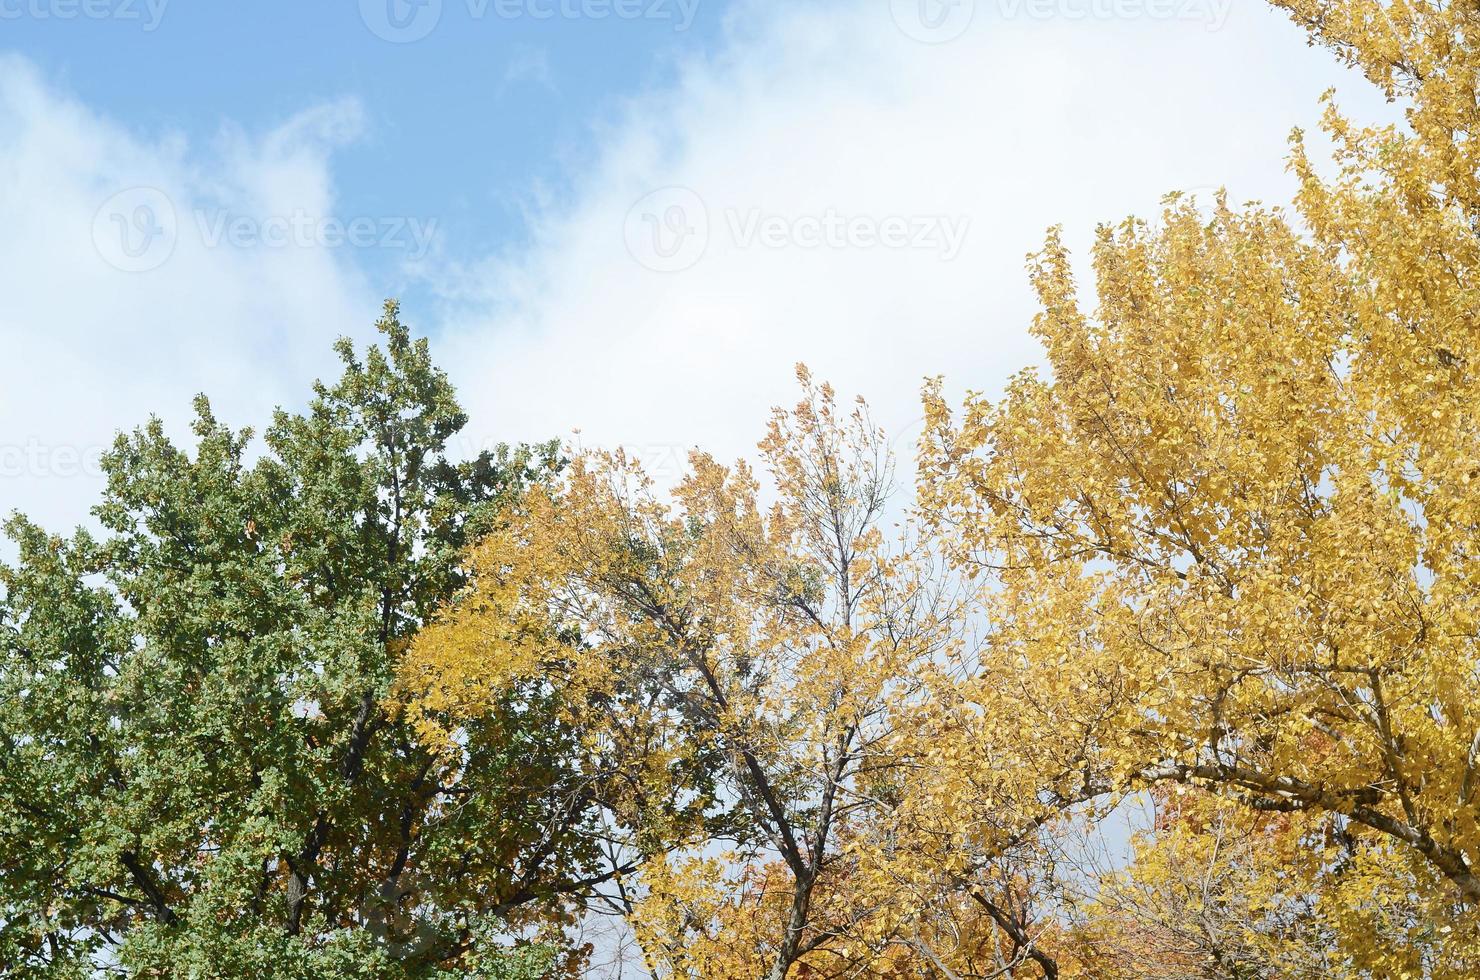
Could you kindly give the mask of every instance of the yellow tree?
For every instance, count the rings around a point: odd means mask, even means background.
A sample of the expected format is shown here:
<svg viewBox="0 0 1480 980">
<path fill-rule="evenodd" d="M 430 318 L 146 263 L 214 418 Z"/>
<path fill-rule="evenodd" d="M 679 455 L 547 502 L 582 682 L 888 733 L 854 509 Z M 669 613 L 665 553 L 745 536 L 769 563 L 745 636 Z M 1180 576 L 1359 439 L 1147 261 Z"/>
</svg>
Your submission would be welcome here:
<svg viewBox="0 0 1480 980">
<path fill-rule="evenodd" d="M 1060 907 L 1073 923 L 1064 942 L 1085 975 L 1101 980 L 1274 980 L 1310 980 L 1340 976 L 1330 933 L 1321 919 L 1320 900 L 1329 883 L 1328 848 L 1310 846 L 1317 832 L 1337 833 L 1333 818 L 1307 814 L 1263 813 L 1213 795 L 1186 792 L 1184 787 L 1161 786 L 1143 797 L 1127 816 L 1146 823 L 1131 836 L 1129 854 L 1122 835 L 1091 824 L 1062 843 L 1071 873 L 1060 874 Z"/>
<path fill-rule="evenodd" d="M 402 683 L 414 714 L 476 718 L 510 685 L 537 676 L 562 692 L 590 755 L 589 772 L 629 835 L 620 843 L 646 862 L 610 896 L 613 906 L 631 917 L 653 973 L 703 979 L 844 975 L 887 968 L 896 895 L 868 885 L 879 861 L 864 857 L 889 843 L 883 825 L 905 782 L 892 749 L 903 707 L 918 701 L 923 670 L 950 643 L 959 620 L 954 597 L 930 577 L 930 562 L 917 543 L 889 540 L 891 464 L 886 442 L 863 408 L 838 410 L 832 390 L 799 371 L 805 397 L 791 412 L 776 411 L 760 450 L 773 478 L 770 503 L 747 465 L 724 466 L 695 452 L 689 473 L 667 498 L 622 454 L 583 453 L 573 461 L 560 487 L 532 489 L 515 518 L 469 553 L 474 585 L 462 602 L 419 636 Z"/>
<path fill-rule="evenodd" d="M 998 645 L 1020 651 L 1029 670 L 1056 674 L 1091 698 L 1110 689 L 1124 693 L 1099 720 L 1090 753 L 1121 787 L 1168 781 L 1204 788 L 1264 812 L 1328 815 L 1354 846 L 1323 853 L 1345 873 L 1323 881 L 1323 913 L 1358 976 L 1472 976 L 1479 967 L 1476 908 L 1480 903 L 1480 720 L 1476 628 L 1480 607 L 1480 431 L 1477 427 L 1480 191 L 1476 184 L 1480 7 L 1412 0 L 1291 0 L 1278 4 L 1408 107 L 1408 126 L 1360 129 L 1329 108 L 1324 125 L 1336 149 L 1337 176 L 1323 180 L 1296 133 L 1292 168 L 1301 180 L 1297 219 L 1256 205 L 1234 210 L 1221 200 L 1210 219 L 1173 200 L 1159 230 L 1137 221 L 1099 230 L 1092 254 L 1099 304 L 1086 314 L 1057 232 L 1031 266 L 1043 307 L 1033 329 L 1046 348 L 1052 376 L 1022 373 L 996 405 L 974 396 L 954 419 L 934 385 L 926 391 L 931 428 L 922 453 L 921 499 L 935 521 L 959 537 L 959 558 L 992 582 Z"/>
</svg>

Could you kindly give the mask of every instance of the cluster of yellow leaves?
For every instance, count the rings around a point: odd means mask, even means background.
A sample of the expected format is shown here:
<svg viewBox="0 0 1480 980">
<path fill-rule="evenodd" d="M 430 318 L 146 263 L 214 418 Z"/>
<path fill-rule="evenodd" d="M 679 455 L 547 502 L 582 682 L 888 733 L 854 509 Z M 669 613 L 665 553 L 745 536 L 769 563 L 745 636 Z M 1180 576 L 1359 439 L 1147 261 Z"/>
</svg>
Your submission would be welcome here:
<svg viewBox="0 0 1480 980">
<path fill-rule="evenodd" d="M 1091 893 L 1068 897 L 1078 926 L 1069 940 L 1091 975 L 1108 980 L 1162 980 L 1196 976 L 1311 978 L 1334 976 L 1329 934 L 1323 930 L 1300 876 L 1286 873 L 1297 866 L 1316 866 L 1330 857 L 1324 850 L 1312 850 L 1303 830 L 1304 817 L 1262 815 L 1214 797 L 1158 791 L 1152 794 L 1157 819 L 1133 838 L 1133 860 L 1119 870 L 1092 861 Z"/>
<path fill-rule="evenodd" d="M 578 454 L 556 486 L 531 491 L 502 526 L 469 553 L 473 584 L 463 601 L 422 632 L 406 659 L 402 692 L 430 742 L 456 746 L 444 719 L 480 718 L 512 684 L 537 682 L 560 694 L 568 722 L 582 733 L 593 788 L 625 835 L 612 843 L 638 856 L 643 871 L 610 901 L 629 913 L 653 970 L 682 977 L 782 976 L 805 963 L 867 961 L 894 935 L 895 893 L 878 854 L 907 776 L 897 727 L 907 708 L 919 702 L 927 667 L 952 641 L 958 601 L 932 577 L 930 557 L 917 540 L 885 544 L 891 473 L 886 444 L 862 407 L 840 413 L 831 390 L 800 372 L 804 398 L 792 411 L 776 413 L 761 447 L 776 498 L 763 505 L 759 482 L 744 462 L 728 468 L 696 452 L 688 476 L 664 499 L 641 468 L 618 453 Z M 711 850 L 727 840 L 733 859 L 718 869 Z"/>
<path fill-rule="evenodd" d="M 1101 230 L 1093 252 L 1098 308 L 1082 313 L 1068 255 L 1055 233 L 1032 268 L 1043 309 L 1034 326 L 1047 351 L 1053 377 L 1021 374 L 998 404 L 974 397 L 956 421 L 933 386 L 927 393 L 932 428 L 921 456 L 923 507 L 959 535 L 959 560 L 993 582 L 994 646 L 1018 652 L 1041 689 L 1073 688 L 1058 716 L 1073 721 L 1101 712 L 1085 729 L 1092 765 L 1119 788 L 1170 781 L 1225 795 L 1259 811 L 1333 819 L 1355 848 L 1338 876 L 1318 861 L 1304 872 L 1340 953 L 1329 975 L 1463 977 L 1480 968 L 1480 877 L 1476 623 L 1480 598 L 1480 499 L 1471 483 L 1480 472 L 1480 323 L 1480 200 L 1475 183 L 1480 7 L 1400 0 L 1290 0 L 1281 4 L 1392 94 L 1412 101 L 1408 128 L 1356 129 L 1329 107 L 1326 119 L 1340 173 L 1324 182 L 1297 136 L 1292 166 L 1301 181 L 1297 220 L 1254 204 L 1235 210 L 1222 198 L 1210 220 L 1174 199 L 1159 230 L 1137 221 Z"/>
</svg>

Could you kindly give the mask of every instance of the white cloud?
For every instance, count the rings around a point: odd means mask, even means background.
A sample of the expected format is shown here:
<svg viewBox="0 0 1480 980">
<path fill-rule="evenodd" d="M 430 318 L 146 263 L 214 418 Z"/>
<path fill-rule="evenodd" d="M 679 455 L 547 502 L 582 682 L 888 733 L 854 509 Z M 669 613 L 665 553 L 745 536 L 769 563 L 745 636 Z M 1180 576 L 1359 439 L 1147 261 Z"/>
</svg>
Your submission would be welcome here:
<svg viewBox="0 0 1480 980">
<path fill-rule="evenodd" d="M 582 433 L 586 445 L 625 443 L 671 478 L 687 446 L 700 444 L 726 457 L 750 451 L 771 405 L 793 399 L 793 362 L 874 403 L 876 417 L 907 444 L 915 429 L 920 378 L 944 372 L 954 387 L 992 389 L 1038 354 L 1025 330 L 1035 309 L 1022 264 L 1049 224 L 1064 223 L 1081 252 L 1096 221 L 1154 212 L 1164 191 L 1227 184 L 1234 198 L 1286 199 L 1285 140 L 1292 125 L 1314 123 L 1319 92 L 1338 81 L 1363 113 L 1383 111 L 1364 85 L 1262 3 L 1229 8 L 1213 0 L 863 0 L 786 3 L 740 0 L 718 45 L 685 63 L 674 86 L 637 94 L 597 130 L 600 152 L 553 205 L 531 186 L 529 245 L 505 255 L 435 268 L 442 309 L 407 311 L 413 324 L 436 325 L 438 359 L 450 367 L 473 417 L 466 446 Z M 361 132 L 363 114 L 353 101 L 311 107 L 265 134 L 228 128 L 201 146 L 173 133 L 132 133 L 49 86 L 21 59 L 0 60 L 1 270 L 0 334 L 8 368 L 0 393 L 0 509 L 23 508 L 57 527 L 79 521 L 99 489 L 85 462 L 113 433 L 159 411 L 178 423 L 194 391 L 207 390 L 232 423 L 264 422 L 272 404 L 301 402 L 310 378 L 332 371 L 331 337 L 367 334 L 383 285 L 368 283 L 345 248 L 210 246 L 209 233 L 218 214 L 264 219 L 334 213 L 333 149 Z M 708 219 L 703 254 L 652 252 L 651 233 L 701 225 Z M 175 222 L 139 250 L 163 205 L 141 188 L 163 194 Z M 157 267 L 123 273 L 107 259 Z M 537 80 L 538 58 L 516 75 Z M 909 23 L 919 10 L 943 19 Z"/>
<path fill-rule="evenodd" d="M 57 528 L 81 522 L 101 487 L 95 459 L 117 428 L 131 428 L 156 412 L 180 430 L 195 392 L 209 392 L 221 418 L 235 425 L 264 422 L 275 403 L 300 404 L 310 380 L 329 366 L 334 335 L 366 332 L 377 301 L 345 255 L 323 248 L 213 245 L 201 232 L 222 213 L 260 223 L 275 216 L 331 214 L 333 203 L 329 153 L 360 129 L 360 110 L 353 102 L 312 107 L 263 135 L 226 128 L 207 146 L 193 146 L 177 133 L 142 135 L 127 131 L 46 84 L 26 60 L 0 58 L 0 170 L 6 187 L 0 198 L 1 341 L 5 351 L 4 383 L 0 385 L 0 510 L 21 509 Z"/>
<path fill-rule="evenodd" d="M 599 163 L 575 177 L 574 204 L 535 212 L 533 248 L 466 267 L 444 280 L 447 333 L 441 346 L 474 417 L 474 439 L 530 438 L 582 429 L 585 444 L 624 443 L 664 467 L 695 442 L 728 457 L 751 449 L 770 405 L 793 399 L 791 363 L 802 360 L 844 392 L 865 394 L 882 423 L 910 438 L 921 377 L 944 372 L 955 386 L 992 389 L 1038 354 L 1025 330 L 1035 309 L 1022 262 L 1051 224 L 1063 223 L 1081 252 L 1096 222 L 1156 212 L 1165 191 L 1227 185 L 1233 198 L 1284 202 L 1292 186 L 1283 169 L 1290 127 L 1315 123 L 1320 92 L 1339 81 L 1364 111 L 1378 111 L 1379 100 L 1279 14 L 1257 4 L 1003 0 L 976 4 L 970 26 L 948 43 L 918 44 L 896 21 L 920 9 L 949 18 L 972 6 L 943 7 L 932 0 L 743 5 L 731 13 L 724 45 L 684 66 L 676 87 L 639 94 L 606 129 Z M 924 248 L 866 246 L 889 218 L 967 222 L 965 242 L 952 260 L 928 239 Z M 674 229 L 694 231 L 686 245 L 657 254 L 641 242 L 656 227 L 675 246 Z M 830 221 L 847 243 L 805 247 Z M 744 238 L 757 222 L 772 227 L 777 248 Z M 692 247 L 708 221 L 702 256 Z M 942 18 L 946 37 L 963 27 Z"/>
<path fill-rule="evenodd" d="M 551 93 L 557 93 L 558 89 L 551 68 L 548 49 L 526 45 L 518 47 L 508 61 L 503 74 L 500 91 L 505 92 L 522 84 L 532 85 Z"/>
</svg>

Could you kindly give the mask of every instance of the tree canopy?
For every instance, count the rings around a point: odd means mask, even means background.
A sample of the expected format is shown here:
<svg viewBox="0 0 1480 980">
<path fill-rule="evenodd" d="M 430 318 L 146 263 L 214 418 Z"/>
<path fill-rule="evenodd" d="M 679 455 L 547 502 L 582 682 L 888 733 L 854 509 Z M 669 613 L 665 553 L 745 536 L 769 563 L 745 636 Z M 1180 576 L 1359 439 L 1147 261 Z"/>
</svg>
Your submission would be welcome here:
<svg viewBox="0 0 1480 980">
<path fill-rule="evenodd" d="M 536 969 L 538 950 L 503 956 L 498 948 L 603 867 L 582 832 L 593 816 L 587 801 L 570 798 L 564 739 L 550 698 L 522 698 L 519 714 L 493 715 L 469 730 L 457 765 L 419 744 L 410 725 L 385 707 L 403 649 L 419 624 L 462 586 L 461 549 L 498 522 L 506 501 L 559 468 L 554 446 L 485 453 L 466 463 L 449 460 L 446 446 L 465 421 L 447 381 L 389 304 L 378 326 L 386 345 L 358 355 L 347 341 L 338 346 L 345 372 L 334 385 L 318 385 L 306 413 L 278 412 L 260 447 L 215 419 L 205 398 L 197 400 L 192 449 L 177 448 L 157 420 L 119 440 L 103 462 L 108 488 L 95 513 L 103 532 L 57 537 L 16 515 L 7 525 L 20 561 L 0 574 L 6 592 L 0 610 L 0 872 L 0 959 L 18 970 L 60 977 L 106 971 L 169 976 L 422 976 Z"/>
<path fill-rule="evenodd" d="M 1328 98 L 1322 130 L 1333 161 L 1297 131 L 1288 161 L 1299 191 L 1289 209 L 1216 197 L 1210 213 L 1174 194 L 1157 222 L 1134 218 L 1096 230 L 1085 289 L 1059 229 L 1029 261 L 1047 367 L 953 405 L 942 378 L 927 382 L 913 496 L 870 413 L 798 368 L 800 400 L 770 417 L 755 466 L 694 451 L 675 486 L 661 486 L 625 453 L 506 447 L 460 462 L 450 443 L 465 421 L 445 378 L 388 304 L 379 347 L 338 346 L 345 372 L 300 414 L 279 411 L 261 443 L 218 422 L 202 397 L 188 450 L 172 444 L 158 420 L 116 441 L 96 531 L 57 537 L 17 515 L 6 525 L 20 555 L 0 576 L 0 963 L 19 976 L 536 977 L 580 976 L 593 961 L 579 926 L 597 915 L 620 921 L 647 976 L 672 980 L 984 980 L 988 978 L 1457 980 L 1480 975 L 1480 326 L 1480 6 L 1431 0 L 1274 0 L 1324 46 L 1404 106 L 1404 124 L 1357 127 Z"/>
</svg>

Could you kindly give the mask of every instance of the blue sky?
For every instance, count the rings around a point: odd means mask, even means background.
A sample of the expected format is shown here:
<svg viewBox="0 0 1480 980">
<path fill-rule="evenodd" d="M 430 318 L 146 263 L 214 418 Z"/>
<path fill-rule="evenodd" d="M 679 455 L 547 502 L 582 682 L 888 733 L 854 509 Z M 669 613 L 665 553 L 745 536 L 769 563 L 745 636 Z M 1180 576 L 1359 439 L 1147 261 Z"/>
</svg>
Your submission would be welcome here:
<svg viewBox="0 0 1480 980">
<path fill-rule="evenodd" d="M 1055 223 L 1081 258 L 1098 222 L 1156 214 L 1169 190 L 1284 203 L 1292 190 L 1284 162 L 1292 126 L 1315 131 L 1327 87 L 1356 118 L 1391 118 L 1394 110 L 1278 13 L 1252 0 L 691 0 L 266 0 L 253 3 L 141 0 L 0 0 L 0 350 L 0 512 L 19 508 L 60 529 L 82 522 L 101 482 L 95 459 L 116 433 L 156 414 L 183 435 L 193 393 L 207 391 L 224 420 L 260 427 L 274 405 L 301 403 L 313 378 L 333 372 L 333 337 L 368 338 L 382 298 L 394 295 L 452 375 L 472 419 L 459 449 L 555 437 L 586 446 L 624 446 L 669 481 L 694 445 L 729 459 L 753 449 L 769 407 L 792 399 L 794 363 L 869 401 L 905 456 L 918 429 L 921 379 L 943 373 L 949 391 L 993 390 L 1039 355 L 1028 330 L 1036 307 L 1023 262 Z"/>
<path fill-rule="evenodd" d="M 81 5 L 12 0 L 0 22 L 0 45 L 33 61 L 45 76 L 92 108 L 142 132 L 179 132 L 199 142 L 227 125 L 261 133 L 310 104 L 353 98 L 362 104 L 366 116 L 363 136 L 334 153 L 335 209 L 343 215 L 393 215 L 435 220 L 441 245 L 456 252 L 494 251 L 525 235 L 520 208 L 532 193 L 567 194 L 566 175 L 591 156 L 600 124 L 631 94 L 669 84 L 680 58 L 702 58 L 719 33 L 725 0 L 647 0 L 593 17 L 600 4 L 581 7 L 557 0 L 511 5 L 491 0 L 367 0 L 222 2 L 218 0 L 105 0 L 88 16 Z M 402 289 L 391 256 L 369 249 L 360 259 Z M 411 32 L 386 31 L 394 17 L 405 17 Z"/>
</svg>

